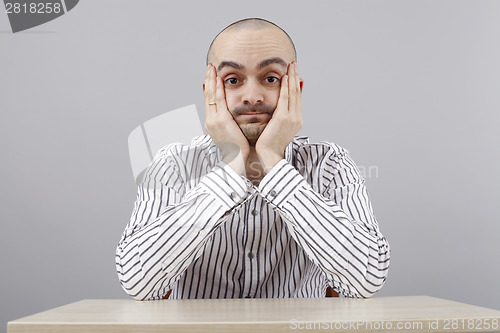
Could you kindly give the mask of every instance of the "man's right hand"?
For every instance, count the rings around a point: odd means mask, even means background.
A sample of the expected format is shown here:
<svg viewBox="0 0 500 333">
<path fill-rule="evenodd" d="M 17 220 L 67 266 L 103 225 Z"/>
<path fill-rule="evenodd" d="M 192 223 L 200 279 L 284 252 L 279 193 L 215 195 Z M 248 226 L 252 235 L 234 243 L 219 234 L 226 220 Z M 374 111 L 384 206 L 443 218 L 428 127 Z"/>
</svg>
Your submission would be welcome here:
<svg viewBox="0 0 500 333">
<path fill-rule="evenodd" d="M 203 86 L 204 88 L 205 112 L 205 128 L 222 153 L 223 161 L 239 174 L 244 176 L 246 175 L 245 168 L 247 158 L 250 151 L 249 142 L 241 130 L 229 111 L 226 103 L 224 86 L 222 78 L 218 77 L 214 66 L 209 63 Z"/>
</svg>

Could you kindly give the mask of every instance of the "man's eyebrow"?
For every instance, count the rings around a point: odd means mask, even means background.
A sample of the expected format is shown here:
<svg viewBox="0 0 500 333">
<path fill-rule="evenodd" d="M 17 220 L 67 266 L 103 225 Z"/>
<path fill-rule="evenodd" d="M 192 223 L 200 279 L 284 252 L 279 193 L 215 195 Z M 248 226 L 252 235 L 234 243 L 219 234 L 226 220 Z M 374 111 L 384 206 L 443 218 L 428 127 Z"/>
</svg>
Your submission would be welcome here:
<svg viewBox="0 0 500 333">
<path fill-rule="evenodd" d="M 227 67 L 232 67 L 239 70 L 244 70 L 245 68 L 244 66 L 240 64 L 233 61 L 222 61 L 217 68 L 217 71 L 220 71 L 222 68 Z"/>
<path fill-rule="evenodd" d="M 266 67 L 272 64 L 276 64 L 280 65 L 285 68 L 285 71 L 287 69 L 288 65 L 282 58 L 278 57 L 274 57 L 272 58 L 266 59 L 260 62 L 257 66 L 258 70 Z M 221 71 L 224 67 L 230 67 L 234 68 L 238 70 L 245 70 L 245 66 L 236 62 L 232 61 L 222 61 L 217 68 L 217 71 Z"/>
<path fill-rule="evenodd" d="M 287 64 L 282 58 L 278 57 L 273 57 L 275 58 L 270 58 L 262 61 L 258 64 L 257 68 L 260 69 L 275 63 L 280 65 L 284 67 L 285 69 L 289 66 Z"/>
</svg>

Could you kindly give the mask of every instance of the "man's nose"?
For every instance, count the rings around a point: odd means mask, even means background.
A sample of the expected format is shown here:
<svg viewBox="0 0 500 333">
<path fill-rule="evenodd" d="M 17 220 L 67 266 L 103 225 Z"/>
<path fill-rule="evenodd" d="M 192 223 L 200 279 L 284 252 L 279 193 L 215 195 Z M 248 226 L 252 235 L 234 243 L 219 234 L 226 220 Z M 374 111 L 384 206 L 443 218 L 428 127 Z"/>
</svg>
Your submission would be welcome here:
<svg viewBox="0 0 500 333">
<path fill-rule="evenodd" d="M 263 91 L 261 86 L 260 86 L 258 82 L 251 80 L 245 84 L 244 91 L 243 89 L 242 102 L 245 104 L 250 104 L 254 105 L 258 104 L 263 103 L 264 97 Z"/>
</svg>

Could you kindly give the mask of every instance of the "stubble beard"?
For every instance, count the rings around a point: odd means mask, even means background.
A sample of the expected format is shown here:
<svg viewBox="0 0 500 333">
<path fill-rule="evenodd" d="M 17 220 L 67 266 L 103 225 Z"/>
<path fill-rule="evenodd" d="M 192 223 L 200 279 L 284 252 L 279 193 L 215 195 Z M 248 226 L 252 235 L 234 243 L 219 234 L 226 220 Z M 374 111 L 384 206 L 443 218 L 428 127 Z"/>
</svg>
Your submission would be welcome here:
<svg viewBox="0 0 500 333">
<path fill-rule="evenodd" d="M 251 146 L 255 146 L 255 144 L 267 125 L 267 123 L 259 124 L 253 123 L 249 124 L 239 124 L 239 126 L 244 135 L 247 139 L 250 145 Z"/>
<path fill-rule="evenodd" d="M 238 124 L 241 130 L 249 142 L 250 146 L 255 146 L 258 139 L 264 130 L 268 123 L 252 123 Z M 275 108 L 269 105 L 263 104 L 259 104 L 255 105 L 241 105 L 233 109 L 230 113 L 234 116 L 241 114 L 246 114 L 255 112 L 264 113 L 268 113 L 272 117 Z"/>
</svg>

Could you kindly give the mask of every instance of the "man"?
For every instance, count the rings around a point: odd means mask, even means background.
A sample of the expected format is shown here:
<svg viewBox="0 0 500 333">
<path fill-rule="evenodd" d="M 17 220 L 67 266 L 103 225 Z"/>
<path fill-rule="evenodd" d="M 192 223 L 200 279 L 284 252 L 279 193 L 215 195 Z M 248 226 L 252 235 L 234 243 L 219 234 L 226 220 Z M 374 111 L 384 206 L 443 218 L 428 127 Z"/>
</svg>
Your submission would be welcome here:
<svg viewBox="0 0 500 333">
<path fill-rule="evenodd" d="M 389 245 L 379 230 L 364 184 L 357 168 L 343 148 L 331 143 L 310 144 L 306 137 L 295 136 L 302 125 L 301 97 L 303 82 L 299 77 L 294 44 L 280 27 L 261 19 L 246 19 L 234 23 L 222 31 L 213 41 L 207 56 L 208 65 L 203 87 L 205 97 L 206 129 L 209 135 L 194 138 L 190 146 L 175 144 L 165 146 L 156 156 L 138 189 L 137 199 L 131 219 L 118 246 L 116 258 L 118 274 L 124 290 L 138 300 L 169 298 L 324 297 L 329 285 L 347 297 L 369 297 L 381 288 L 387 276 L 390 254 Z"/>
</svg>

